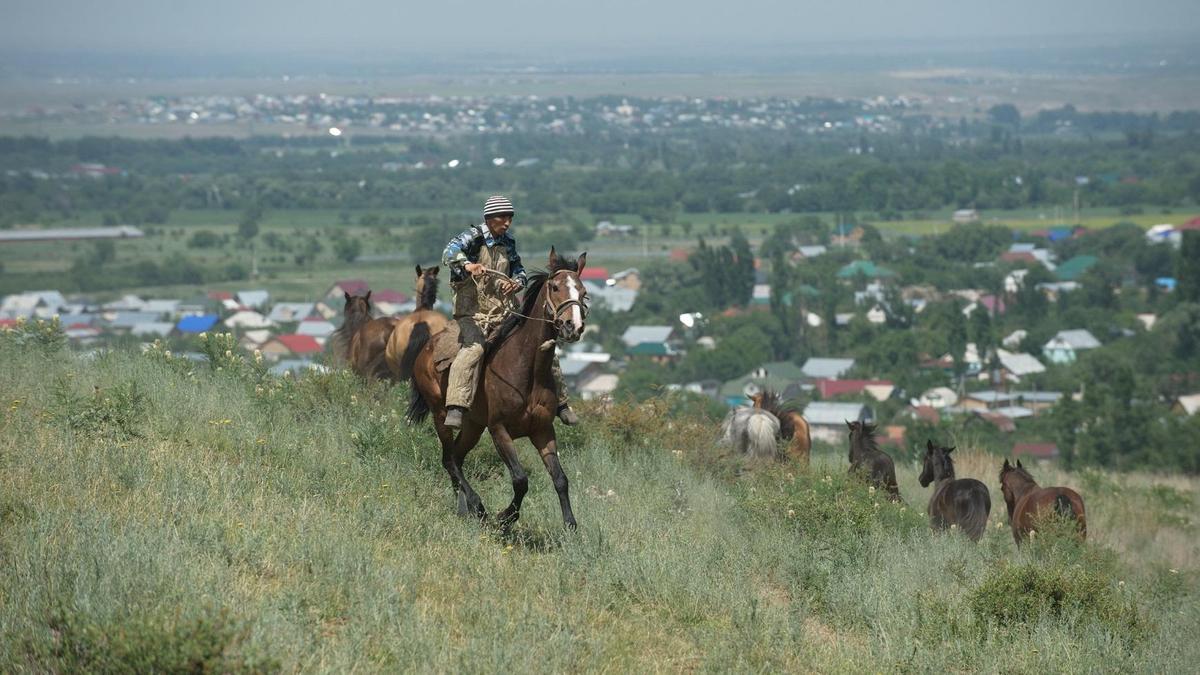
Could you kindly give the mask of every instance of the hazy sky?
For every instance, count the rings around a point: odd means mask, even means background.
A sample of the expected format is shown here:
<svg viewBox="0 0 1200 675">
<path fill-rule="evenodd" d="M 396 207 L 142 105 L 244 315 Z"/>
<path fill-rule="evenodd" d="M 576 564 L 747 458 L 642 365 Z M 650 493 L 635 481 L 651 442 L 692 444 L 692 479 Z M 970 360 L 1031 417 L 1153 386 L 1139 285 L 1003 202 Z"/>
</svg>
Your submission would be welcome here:
<svg viewBox="0 0 1200 675">
<path fill-rule="evenodd" d="M 731 43 L 746 44 L 822 41 L 1097 34 L 1124 35 L 1162 31 L 1194 33 L 1200 26 L 1200 0 L 822 0 L 451 0 L 143 0 L 0 0 L 0 46 L 22 50 L 115 50 L 244 51 L 467 50 L 476 43 L 494 52 L 539 45 L 577 46 L 586 53 L 604 52 L 606 45 L 655 45 L 690 43 L 691 49 L 728 48 Z"/>
</svg>

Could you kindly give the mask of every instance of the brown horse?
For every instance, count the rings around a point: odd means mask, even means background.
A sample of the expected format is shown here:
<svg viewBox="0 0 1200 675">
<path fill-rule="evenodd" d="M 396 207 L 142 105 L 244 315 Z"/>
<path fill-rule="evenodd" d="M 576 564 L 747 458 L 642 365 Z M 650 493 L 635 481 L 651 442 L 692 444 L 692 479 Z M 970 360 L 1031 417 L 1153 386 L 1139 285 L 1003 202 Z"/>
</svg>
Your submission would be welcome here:
<svg viewBox="0 0 1200 675">
<path fill-rule="evenodd" d="M 791 441 L 787 451 L 789 457 L 805 466 L 810 463 L 811 443 L 811 435 L 808 423 L 797 409 L 792 401 L 782 399 L 780 395 L 768 388 L 751 397 L 754 407 L 766 410 L 775 416 L 780 421 L 780 438 Z"/>
<path fill-rule="evenodd" d="M 924 457 L 924 466 L 918 480 L 923 488 L 933 483 L 934 487 L 927 509 L 932 529 L 943 530 L 955 525 L 974 541 L 978 541 L 986 530 L 990 509 L 990 495 L 986 486 L 978 480 L 969 478 L 956 479 L 951 454 L 955 448 L 936 447 L 931 440 L 927 440 L 927 450 Z"/>
<path fill-rule="evenodd" d="M 850 473 L 861 476 L 876 488 L 887 492 L 891 501 L 901 501 L 895 471 L 894 462 L 888 454 L 879 449 L 874 437 L 876 426 L 860 421 L 846 422 L 849 429 L 849 451 Z"/>
<path fill-rule="evenodd" d="M 384 358 L 384 351 L 396 321 L 392 317 L 373 318 L 370 302 L 371 290 L 364 295 L 355 297 L 346 292 L 343 324 L 331 335 L 334 355 L 339 362 L 347 363 L 356 374 L 367 379 L 392 379 Z"/>
<path fill-rule="evenodd" d="M 1074 520 L 1081 540 L 1086 539 L 1086 518 L 1084 504 L 1080 495 L 1072 489 L 1064 487 L 1041 488 L 1019 461 L 1013 467 L 1006 458 L 1000 473 L 1001 487 L 1006 503 L 1014 539 L 1018 545 L 1035 529 L 1040 520 L 1053 514 L 1066 519 Z"/>
<path fill-rule="evenodd" d="M 407 380 L 410 376 L 415 358 L 419 350 L 414 347 L 419 343 L 423 344 L 429 337 L 438 333 L 448 325 L 448 318 L 433 308 L 436 303 L 439 267 L 435 266 L 422 269 L 418 264 L 416 268 L 416 285 L 417 307 L 413 312 L 398 320 L 387 342 L 385 353 L 385 357 L 389 370 L 398 381 Z M 424 333 L 423 339 L 413 340 L 414 336 L 419 333 Z"/>
<path fill-rule="evenodd" d="M 482 503 L 463 473 L 463 461 L 468 452 L 476 445 L 484 430 L 488 430 L 501 457 L 511 473 L 514 499 L 497 517 L 506 528 L 516 521 L 529 482 L 518 457 L 514 439 L 528 437 L 539 453 L 556 489 L 565 526 L 573 530 L 576 526 L 569 499 L 567 476 L 560 465 L 553 423 L 558 405 L 552 368 L 556 340 L 575 342 L 583 335 L 587 298 L 579 277 L 586 264 L 586 252 L 577 261 L 557 256 L 552 247 L 549 257 L 549 272 L 530 275 L 520 311 L 510 313 L 485 348 L 479 390 L 458 434 L 444 424 L 448 371 L 438 372 L 434 354 L 438 339 L 431 340 L 418 353 L 412 370 L 413 394 L 408 413 L 410 420 L 419 421 L 434 412 L 434 425 L 442 447 L 442 461 L 457 495 L 460 515 L 471 513 L 484 520 L 487 516 Z"/>
</svg>

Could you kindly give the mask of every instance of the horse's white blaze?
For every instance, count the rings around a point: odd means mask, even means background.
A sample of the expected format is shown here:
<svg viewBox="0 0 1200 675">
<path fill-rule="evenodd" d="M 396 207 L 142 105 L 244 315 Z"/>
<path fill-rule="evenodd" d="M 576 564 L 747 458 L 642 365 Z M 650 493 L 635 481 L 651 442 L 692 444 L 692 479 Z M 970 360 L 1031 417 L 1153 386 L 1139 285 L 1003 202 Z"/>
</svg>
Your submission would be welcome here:
<svg viewBox="0 0 1200 675">
<path fill-rule="evenodd" d="M 570 299 L 575 301 L 571 307 L 573 324 L 577 332 L 581 333 L 583 329 L 583 322 L 579 304 L 580 294 L 575 277 L 568 277 L 568 290 Z"/>
</svg>

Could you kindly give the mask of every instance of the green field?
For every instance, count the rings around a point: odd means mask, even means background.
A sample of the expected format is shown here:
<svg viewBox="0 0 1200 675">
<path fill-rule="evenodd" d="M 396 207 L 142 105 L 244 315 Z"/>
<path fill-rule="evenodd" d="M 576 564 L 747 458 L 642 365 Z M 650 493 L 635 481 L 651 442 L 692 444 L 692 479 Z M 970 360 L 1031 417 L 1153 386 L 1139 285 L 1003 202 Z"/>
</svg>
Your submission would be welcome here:
<svg viewBox="0 0 1200 675">
<path fill-rule="evenodd" d="M 234 290 L 256 287 L 269 289 L 278 300 L 310 300 L 339 278 L 366 278 L 375 288 L 392 288 L 408 292 L 412 285 L 412 263 L 433 264 L 440 256 L 440 248 L 430 250 L 418 260 L 410 260 L 408 243 L 414 230 L 411 226 L 362 227 L 357 224 L 365 212 L 349 213 L 349 225 L 342 223 L 342 212 L 330 210 L 284 210 L 268 212 L 263 220 L 257 246 L 259 277 L 254 280 L 210 283 L 205 290 Z M 642 236 L 595 239 L 585 244 L 591 264 L 615 270 L 646 265 L 665 258 L 673 248 L 692 248 L 700 236 L 719 245 L 734 228 L 740 228 L 755 247 L 776 225 L 797 220 L 797 214 L 735 213 L 678 214 L 676 222 L 666 225 L 640 225 Z M 240 212 L 225 210 L 173 211 L 167 225 L 147 227 L 159 232 L 156 236 L 116 242 L 116 265 L 144 260 L 159 261 L 178 253 L 206 268 L 217 268 L 235 262 L 251 268 L 251 254 L 235 236 Z M 69 269 L 75 259 L 88 254 L 94 247 L 88 242 L 8 244 L 0 250 L 0 280 L 53 288 L 56 275 Z M 1145 228 L 1162 222 L 1182 223 L 1196 215 L 1190 211 L 1165 212 L 1148 206 L 1143 214 L 1122 215 L 1115 209 L 1084 209 L 1079 222 L 1089 228 L 1107 227 L 1119 222 L 1132 222 Z M 1027 209 L 1008 212 L 984 211 L 981 222 L 1001 224 L 1017 230 L 1029 231 L 1070 222 L 1070 213 Z M 947 231 L 952 226 L 949 210 L 921 220 L 871 221 L 887 236 L 923 236 Z M 363 254 L 388 256 L 388 262 L 342 262 L 333 255 L 330 243 L 335 231 L 361 240 Z M 312 264 L 297 265 L 294 260 L 295 251 L 273 250 L 264 243 L 269 232 L 293 248 L 310 235 L 323 242 L 323 250 Z M 199 229 L 228 236 L 228 244 L 215 248 L 188 248 L 187 241 Z M 159 286 L 123 289 L 166 296 L 190 297 L 200 290 L 193 287 Z M 51 224 L 56 227 L 96 226 L 100 221 L 100 213 L 85 213 Z M 398 210 L 369 212 L 384 219 L 422 216 L 440 219 L 441 211 Z M 547 251 L 522 249 L 528 265 L 540 266 Z M 453 223 L 468 224 L 473 214 L 466 210 L 449 214 Z M 617 223 L 641 223 L 636 215 L 612 216 Z M 587 224 L 597 219 L 584 211 L 571 216 Z M 835 214 L 815 214 L 833 226 Z M 520 238 L 523 228 L 533 227 L 518 223 L 514 232 Z M 99 295 L 119 295 L 116 290 Z M 34 289 L 12 287 L 10 291 Z"/>
<path fill-rule="evenodd" d="M 406 392 L 365 387 L 346 373 L 266 381 L 236 358 L 217 370 L 161 355 L 119 352 L 86 361 L 0 334 L 0 561 L 0 672 L 159 672 L 636 671 L 1193 672 L 1200 653 L 1200 572 L 1194 513 L 1200 482 L 1178 477 L 1034 469 L 1043 482 L 1076 486 L 1088 502 L 1089 540 L 1083 547 L 1053 536 L 1053 526 L 1020 551 L 1013 546 L 995 479 L 1000 458 L 957 438 L 960 475 L 979 477 L 993 491 L 990 530 L 976 546 L 955 533 L 931 535 L 921 511 L 929 492 L 917 486 L 915 464 L 897 462 L 905 505 L 892 505 L 845 476 L 844 447 L 823 448 L 809 471 L 787 464 L 740 464 L 713 445 L 717 424 L 651 401 L 650 408 L 585 408 L 585 424 L 562 432 L 561 447 L 580 530 L 564 533 L 552 487 L 534 451 L 521 441 L 521 459 L 532 478 L 521 521 L 511 534 L 457 516 L 431 430 L 399 420 Z M 466 473 L 494 514 L 512 495 L 508 476 L 486 440 L 467 461 Z"/>
</svg>

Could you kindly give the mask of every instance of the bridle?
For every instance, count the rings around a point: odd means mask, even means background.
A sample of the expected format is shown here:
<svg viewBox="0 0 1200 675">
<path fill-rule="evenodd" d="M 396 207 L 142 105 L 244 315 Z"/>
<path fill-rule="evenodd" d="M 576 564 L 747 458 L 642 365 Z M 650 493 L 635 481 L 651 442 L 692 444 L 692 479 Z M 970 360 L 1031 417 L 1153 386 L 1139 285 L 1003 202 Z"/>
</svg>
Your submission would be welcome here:
<svg viewBox="0 0 1200 675">
<path fill-rule="evenodd" d="M 588 314 L 588 307 L 585 302 L 588 298 L 586 290 L 580 283 L 580 298 L 567 298 L 556 305 L 552 305 L 549 290 L 546 294 L 545 309 L 557 332 L 567 323 L 561 316 L 563 312 L 575 306 L 579 308 L 582 321 L 586 321 Z M 560 270 L 547 279 L 547 284 L 556 276 L 569 272 L 569 270 Z"/>
</svg>

